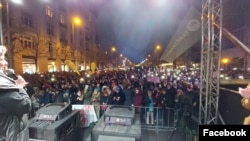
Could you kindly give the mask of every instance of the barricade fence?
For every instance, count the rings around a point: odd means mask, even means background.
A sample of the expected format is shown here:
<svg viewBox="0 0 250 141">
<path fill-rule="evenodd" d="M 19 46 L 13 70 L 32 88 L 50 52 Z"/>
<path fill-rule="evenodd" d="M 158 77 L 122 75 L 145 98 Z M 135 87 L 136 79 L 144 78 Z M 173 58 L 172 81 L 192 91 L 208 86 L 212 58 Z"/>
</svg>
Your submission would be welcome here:
<svg viewBox="0 0 250 141">
<path fill-rule="evenodd" d="M 186 136 L 188 132 L 187 127 L 191 125 L 192 127 L 193 123 L 189 121 L 191 118 L 189 108 L 170 108 L 154 107 L 136 106 L 132 106 L 128 108 L 133 108 L 135 112 L 134 113 L 136 120 L 131 124 L 136 125 L 143 130 L 150 130 L 156 132 L 156 134 L 158 134 L 163 133 L 160 131 L 180 131 L 186 134 Z M 100 120 L 106 120 L 104 116 L 106 112 L 106 107 L 102 105 L 93 105 L 73 104 L 72 106 L 72 110 L 80 110 L 80 120 L 81 127 L 95 126 Z M 122 119 L 116 118 L 116 120 L 124 120 Z M 132 130 L 130 129 L 128 125 L 128 130 Z M 108 105 L 111 106 L 115 106 L 113 105 Z M 109 122 L 113 122 L 115 121 L 111 121 Z"/>
<path fill-rule="evenodd" d="M 190 116 L 188 109 L 184 108 L 173 108 L 151 107 L 151 108 L 143 106 L 130 106 L 134 108 L 135 108 L 135 113 L 139 118 L 140 116 L 140 123 L 142 128 L 150 129 L 154 129 L 155 128 L 173 130 L 178 128 L 180 129 L 184 129 L 185 127 L 184 126 L 188 124 L 185 119 L 186 118 Z M 78 108 L 75 108 L 81 110 L 81 109 L 86 110 L 85 115 L 87 110 L 88 113 L 95 113 L 95 115 L 87 116 L 95 119 L 94 122 L 97 118 L 97 121 L 100 120 L 101 116 L 104 115 L 107 106 L 99 105 L 89 105 L 77 104 L 73 106 Z M 94 111 L 90 111 L 92 110 L 90 106 L 93 106 Z M 38 110 L 37 108 L 36 111 Z"/>
<path fill-rule="evenodd" d="M 191 118 L 189 108 L 168 108 L 156 107 L 134 106 L 129 106 L 129 107 L 118 105 L 109 105 L 108 106 L 97 105 L 72 104 L 72 110 L 80 110 L 80 127 L 88 127 L 90 126 L 95 127 L 98 123 L 102 123 L 101 120 L 103 120 L 105 124 L 104 126 L 108 126 L 109 124 L 113 124 L 116 120 L 120 122 L 120 124 L 129 126 L 123 126 L 122 129 L 127 130 L 135 130 L 139 129 L 146 130 L 150 130 L 154 132 L 158 135 L 167 132 L 160 132 L 163 131 L 170 131 L 171 135 L 176 131 L 180 132 L 185 133 L 186 137 L 186 141 L 190 141 L 192 137 L 189 128 L 190 124 L 192 127 L 193 123 L 189 121 Z M 121 113 L 123 110 L 116 109 L 116 111 L 120 111 L 113 114 L 118 116 L 112 119 L 107 119 L 111 117 L 105 115 L 109 115 L 107 109 L 112 109 L 108 107 L 122 107 L 126 109 L 134 109 L 134 118 L 130 125 L 130 120 L 125 121 Z M 109 121 L 106 123 L 107 120 Z"/>
<path fill-rule="evenodd" d="M 189 124 L 187 119 L 190 115 L 189 111 L 186 110 L 188 109 L 167 108 L 157 107 L 151 107 L 151 108 L 143 106 L 132 106 L 130 107 L 135 109 L 135 115 L 140 118 L 140 123 L 139 123 L 142 129 L 153 130 L 178 130 L 176 129 L 183 130 L 183 132 L 188 124 Z M 101 118 L 105 113 L 105 108 L 107 108 L 100 105 L 93 105 L 94 107 L 97 119 L 100 120 Z"/>
</svg>

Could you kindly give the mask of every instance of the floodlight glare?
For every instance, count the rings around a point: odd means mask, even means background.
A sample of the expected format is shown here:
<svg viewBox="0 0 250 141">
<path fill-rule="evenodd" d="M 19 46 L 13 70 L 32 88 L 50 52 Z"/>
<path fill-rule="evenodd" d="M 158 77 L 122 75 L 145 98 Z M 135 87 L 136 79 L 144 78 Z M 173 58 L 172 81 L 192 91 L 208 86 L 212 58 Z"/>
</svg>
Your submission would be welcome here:
<svg viewBox="0 0 250 141">
<path fill-rule="evenodd" d="M 22 4 L 23 2 L 23 0 L 11 0 L 12 2 L 18 4 Z"/>
</svg>

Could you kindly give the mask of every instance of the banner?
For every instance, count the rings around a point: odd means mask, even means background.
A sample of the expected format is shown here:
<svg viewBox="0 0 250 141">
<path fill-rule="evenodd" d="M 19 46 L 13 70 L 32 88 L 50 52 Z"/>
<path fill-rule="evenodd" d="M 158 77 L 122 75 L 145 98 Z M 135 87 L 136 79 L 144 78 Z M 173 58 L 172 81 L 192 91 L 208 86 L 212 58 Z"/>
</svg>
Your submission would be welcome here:
<svg viewBox="0 0 250 141">
<path fill-rule="evenodd" d="M 197 42 L 201 39 L 201 16 L 200 12 L 196 9 L 192 7 L 191 7 L 186 16 L 180 24 L 163 53 L 160 59 L 161 60 L 166 61 L 170 63 L 174 63 L 172 62 L 179 57 L 187 50 L 191 47 Z"/>
<path fill-rule="evenodd" d="M 156 84 L 161 82 L 160 79 L 160 77 L 147 77 L 147 81 L 150 82 L 152 82 Z"/>
<path fill-rule="evenodd" d="M 86 127 L 90 126 L 91 123 L 98 121 L 97 116 L 95 112 L 94 107 L 93 105 L 72 105 L 72 110 L 80 110 L 80 126 L 82 127 Z"/>
</svg>

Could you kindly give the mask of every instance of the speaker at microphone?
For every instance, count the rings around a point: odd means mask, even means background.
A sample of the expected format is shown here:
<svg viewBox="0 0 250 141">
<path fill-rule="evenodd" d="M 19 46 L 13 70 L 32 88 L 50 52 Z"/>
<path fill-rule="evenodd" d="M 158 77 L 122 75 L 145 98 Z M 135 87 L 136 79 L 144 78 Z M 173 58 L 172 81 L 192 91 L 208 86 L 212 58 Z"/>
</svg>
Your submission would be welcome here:
<svg viewBox="0 0 250 141">
<path fill-rule="evenodd" d="M 14 80 L 17 80 L 17 75 L 16 75 L 14 70 L 12 69 L 7 69 L 6 71 L 6 75 Z"/>
</svg>

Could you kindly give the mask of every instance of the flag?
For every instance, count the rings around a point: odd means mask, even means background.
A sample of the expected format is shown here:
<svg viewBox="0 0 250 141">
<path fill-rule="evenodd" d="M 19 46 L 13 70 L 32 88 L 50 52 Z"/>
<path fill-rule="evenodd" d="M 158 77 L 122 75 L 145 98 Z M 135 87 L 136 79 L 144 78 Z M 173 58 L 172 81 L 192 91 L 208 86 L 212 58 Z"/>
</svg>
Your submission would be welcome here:
<svg viewBox="0 0 250 141">
<path fill-rule="evenodd" d="M 76 65 L 70 60 L 66 60 L 65 63 L 68 67 L 74 71 L 79 75 L 81 74 L 79 72 Z"/>
</svg>

